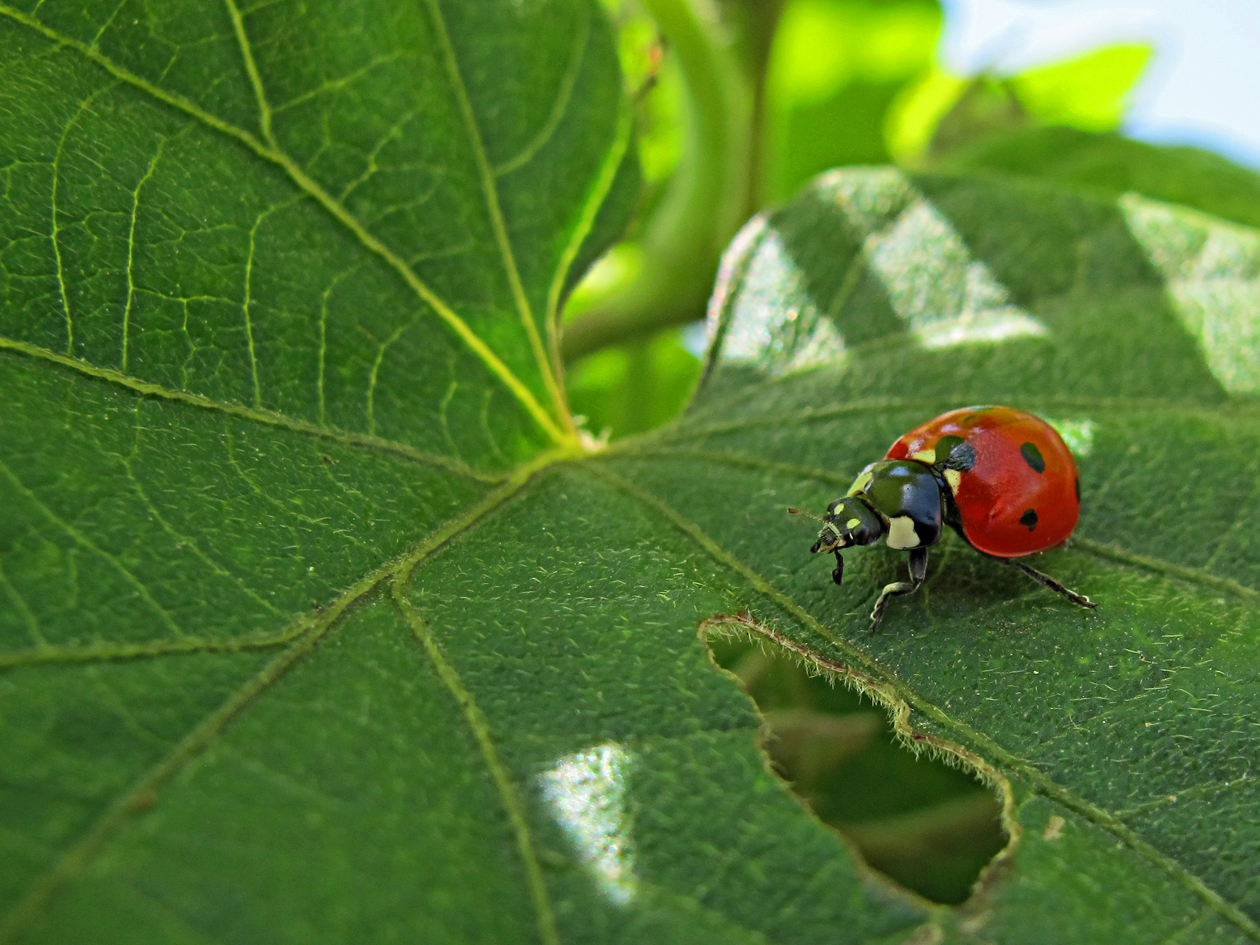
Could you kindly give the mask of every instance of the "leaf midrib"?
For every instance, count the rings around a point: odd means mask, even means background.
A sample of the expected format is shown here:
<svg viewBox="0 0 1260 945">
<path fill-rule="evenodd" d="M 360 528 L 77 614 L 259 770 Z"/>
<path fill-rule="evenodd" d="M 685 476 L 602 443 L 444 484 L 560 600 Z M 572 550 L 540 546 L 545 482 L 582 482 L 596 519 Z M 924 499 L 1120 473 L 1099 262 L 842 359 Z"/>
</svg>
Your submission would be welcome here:
<svg viewBox="0 0 1260 945">
<path fill-rule="evenodd" d="M 45 361 L 77 372 L 88 377 L 113 384 L 137 394 L 183 404 L 347 445 L 395 455 L 422 465 L 441 468 L 463 478 L 491 484 L 502 483 L 511 474 L 492 474 L 475 470 L 458 460 L 443 455 L 426 453 L 408 445 L 373 435 L 352 432 L 291 417 L 277 411 L 220 401 L 192 392 L 172 389 L 128 375 L 116 369 L 97 366 L 81 359 L 73 358 L 34 344 L 0 336 L 0 352 L 6 351 Z"/>
<path fill-rule="evenodd" d="M 571 415 L 565 408 L 565 396 L 551 367 L 552 362 L 544 348 L 531 307 L 523 286 L 499 202 L 496 177 L 490 164 L 457 58 L 449 36 L 439 0 L 424 0 L 430 12 L 443 61 L 471 146 L 497 247 L 519 316 L 545 385 L 560 416 L 566 440 L 576 441 L 576 430 Z"/>
<path fill-rule="evenodd" d="M 1213 574 L 1205 569 L 1177 564 L 1155 556 L 1137 554 L 1114 544 L 1103 543 L 1079 536 L 1071 538 L 1071 547 L 1080 549 L 1097 558 L 1129 565 L 1147 570 L 1164 577 L 1171 577 L 1237 596 L 1254 609 L 1260 610 L 1260 591 L 1232 579 Z M 746 454 L 721 452 L 714 450 L 656 447 L 650 446 L 619 450 L 615 455 L 633 459 L 658 457 L 697 460 L 782 473 L 848 488 L 855 473 L 833 473 L 803 465 L 777 462 Z"/>
</svg>

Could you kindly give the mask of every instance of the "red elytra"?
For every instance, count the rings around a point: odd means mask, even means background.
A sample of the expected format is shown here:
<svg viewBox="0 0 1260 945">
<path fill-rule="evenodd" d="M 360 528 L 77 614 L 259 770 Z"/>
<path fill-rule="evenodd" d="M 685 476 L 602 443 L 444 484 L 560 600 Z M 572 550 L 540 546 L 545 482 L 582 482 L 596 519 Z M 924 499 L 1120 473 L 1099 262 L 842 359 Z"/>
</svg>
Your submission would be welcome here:
<svg viewBox="0 0 1260 945">
<path fill-rule="evenodd" d="M 887 459 L 910 459 L 930 453 L 945 437 L 959 437 L 974 450 L 974 466 L 956 475 L 956 483 L 950 483 L 965 539 L 980 552 L 1003 558 L 1022 557 L 1052 548 L 1068 538 L 1077 524 L 1080 509 L 1079 476 L 1073 455 L 1055 429 L 1041 419 L 1005 406 L 959 408 L 941 415 L 900 437 L 887 452 Z"/>
</svg>

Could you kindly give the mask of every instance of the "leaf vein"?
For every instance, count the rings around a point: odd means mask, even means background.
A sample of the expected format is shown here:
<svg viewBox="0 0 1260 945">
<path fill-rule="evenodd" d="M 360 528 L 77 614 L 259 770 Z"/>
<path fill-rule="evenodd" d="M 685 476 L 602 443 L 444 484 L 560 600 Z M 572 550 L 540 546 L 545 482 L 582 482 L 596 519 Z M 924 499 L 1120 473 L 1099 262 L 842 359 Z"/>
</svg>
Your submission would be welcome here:
<svg viewBox="0 0 1260 945">
<path fill-rule="evenodd" d="M 153 598 L 146 585 L 117 557 L 99 546 L 74 526 L 59 516 L 16 476 L 7 464 L 0 460 L 0 474 L 7 478 L 15 490 L 20 494 L 51 523 L 65 533 L 77 544 L 96 555 L 116 570 L 135 591 L 155 612 L 161 621 L 170 631 L 178 636 L 186 636 L 185 632 L 176 623 L 168 611 Z"/>
<path fill-rule="evenodd" d="M 847 488 L 855 476 L 851 473 L 830 473 L 803 465 L 778 462 L 751 455 L 698 449 L 658 447 L 632 447 L 623 449 L 615 444 L 606 449 L 602 455 L 616 455 L 629 460 L 653 457 L 684 460 L 695 460 L 786 474 L 801 478 L 812 479 Z"/>
<path fill-rule="evenodd" d="M 564 408 L 565 398 L 552 367 L 552 361 L 544 347 L 521 279 L 501 208 L 495 176 L 489 162 L 484 143 L 440 5 L 440 0 L 426 0 L 434 26 L 434 30 L 453 93 L 470 142 L 495 240 L 519 315 L 544 382 L 565 427 L 562 441 L 576 440 L 576 433 L 570 413 Z"/>
<path fill-rule="evenodd" d="M 159 510 L 135 473 L 134 462 L 139 454 L 141 428 L 139 410 L 142 401 L 137 401 L 135 407 L 133 447 L 129 455 L 121 457 L 121 462 L 136 495 L 162 530 L 175 540 L 178 547 L 186 547 L 214 573 L 239 587 L 246 595 L 266 610 L 277 613 L 277 608 L 258 594 L 240 578 L 229 571 L 205 553 L 194 539 L 177 531 Z"/>
<path fill-rule="evenodd" d="M 532 160 L 554 135 L 568 109 L 589 41 L 592 14 L 590 5 L 584 4 L 580 7 L 585 13 L 581 26 L 575 33 L 569 61 L 547 118 L 534 136 L 518 154 L 494 167 L 492 172 L 495 177 L 505 176 L 522 167 Z"/>
<path fill-rule="evenodd" d="M 1105 544 L 1081 537 L 1072 538 L 1072 545 L 1098 558 L 1145 569 L 1161 575 L 1200 585 L 1238 597 L 1253 608 L 1260 607 L 1260 592 L 1232 579 L 1218 576 L 1197 568 L 1172 563 L 1159 558 L 1132 553 L 1110 544 Z"/>
<path fill-rule="evenodd" d="M 27 627 L 27 631 L 36 645 L 41 647 L 46 646 L 47 642 L 41 631 L 38 619 L 28 604 L 25 598 L 12 583 L 7 574 L 4 564 L 4 556 L 0 554 L 0 585 L 12 601 Z"/>
<path fill-rule="evenodd" d="M 122 332 L 120 370 L 125 373 L 128 365 L 130 321 L 135 290 L 134 273 L 134 255 L 137 219 L 141 190 L 154 174 L 166 143 L 166 139 L 160 139 L 148 167 L 133 190 L 127 246 L 126 280 L 127 290 L 122 321 Z"/>
<path fill-rule="evenodd" d="M 1240 597 L 1253 606 L 1260 605 L 1260 592 L 1232 579 L 1216 576 L 1203 569 L 1175 564 L 1156 557 L 1133 554 L 1114 545 L 1100 543 L 1077 535 L 1068 541 L 1067 549 L 1078 548 L 1096 557 L 1122 564 L 1143 568 L 1165 576 L 1199 584 Z M 834 474 L 801 465 L 780 463 L 746 455 L 700 450 L 641 447 L 620 448 L 615 446 L 607 448 L 603 455 L 617 454 L 629 458 L 658 456 L 697 460 L 785 473 L 847 487 L 853 475 Z"/>
<path fill-rule="evenodd" d="M 391 583 L 391 595 L 395 605 L 414 636 L 422 646 L 439 678 L 457 704 L 474 738 L 512 827 L 519 855 L 525 870 L 531 899 L 535 911 L 540 939 L 547 945 L 559 945 L 554 912 L 546 886 L 524 805 L 508 771 L 498 753 L 488 720 L 431 631 L 412 603 L 406 598 L 402 584 L 407 575 L 400 571 Z"/>
<path fill-rule="evenodd" d="M 562 377 L 560 310 L 562 295 L 577 257 L 593 228 L 599 212 L 611 189 L 628 148 L 633 130 L 633 106 L 629 97 L 623 95 L 613 136 L 598 173 L 591 185 L 559 260 L 555 274 L 548 291 L 546 315 L 546 328 L 553 361 L 552 367 L 556 377 Z M 567 399 L 562 402 L 568 414 Z"/>
<path fill-rule="evenodd" d="M 258 215 L 249 233 L 248 249 L 245 267 L 242 307 L 242 314 L 247 344 L 253 393 L 253 404 L 255 408 L 262 408 L 261 390 L 251 314 L 253 264 L 255 256 L 257 231 L 267 213 Z"/>
<path fill-rule="evenodd" d="M 1179 790 L 1174 794 L 1162 796 L 1115 812 L 1118 818 L 1126 820 L 1142 816 L 1151 811 L 1192 798 L 1206 797 L 1220 794 L 1246 787 L 1254 787 L 1259 779 L 1244 774 L 1232 779 L 1196 785 Z"/>
<path fill-rule="evenodd" d="M 169 389 L 122 373 L 110 368 L 104 368 L 21 341 L 0 337 L 0 351 L 7 351 L 47 361 L 93 378 L 114 384 L 144 396 L 185 404 L 202 409 L 219 412 L 242 419 L 348 445 L 396 455 L 420 464 L 440 468 L 462 477 L 488 483 L 501 483 L 504 477 L 475 471 L 460 461 L 439 455 L 425 453 L 407 445 L 378 437 L 344 431 L 290 417 L 275 411 L 222 402 L 195 393 Z"/>
<path fill-rule="evenodd" d="M 741 420 L 704 426 L 696 422 L 705 414 L 729 407 L 728 400 L 718 401 L 682 421 L 640 437 L 636 443 L 718 435 L 762 428 L 784 428 L 828 421 L 839 417 L 897 410 L 938 410 L 957 405 L 957 397 L 942 396 L 919 399 L 878 398 L 857 400 L 828 407 L 805 407 L 791 414 L 765 414 Z M 999 395 L 986 400 L 991 403 L 1012 403 L 1026 406 L 1100 411 L 1157 411 L 1235 424 L 1242 420 L 1260 419 L 1260 409 L 1246 402 L 1229 402 L 1191 407 L 1184 402 L 1151 398 L 1030 397 L 1015 395 Z"/>
<path fill-rule="evenodd" d="M 234 0 L 224 0 L 233 28 L 241 54 L 244 67 L 256 100 L 259 114 L 259 126 L 264 140 L 274 148 L 278 149 L 271 125 L 271 110 L 262 80 L 253 55 L 252 48 L 241 14 Z"/>
<path fill-rule="evenodd" d="M 376 432 L 375 401 L 375 394 L 380 368 L 388 348 L 395 343 L 406 329 L 410 327 L 410 323 L 404 323 L 396 328 L 387 339 L 379 343 L 369 374 L 365 398 L 366 402 L 366 415 L 368 434 L 374 436 Z"/>
<path fill-rule="evenodd" d="M 0 671 L 21 667 L 50 664 L 76 665 L 80 664 L 127 661 L 163 656 L 199 653 L 228 653 L 271 648 L 294 640 L 309 625 L 311 617 L 304 617 L 283 631 L 276 634 L 235 638 L 213 639 L 188 637 L 132 643 L 103 643 L 75 646 L 50 645 L 0 653 Z"/>
<path fill-rule="evenodd" d="M 306 634 L 265 667 L 181 740 L 173 750 L 155 766 L 143 775 L 133 787 L 114 801 L 103 814 L 72 847 L 66 850 L 49 871 L 31 886 L 0 923 L 0 942 L 4 945 L 15 941 L 42 915 L 58 892 L 84 870 L 91 861 L 130 818 L 144 809 L 155 791 L 171 781 L 184 765 L 207 748 L 237 714 L 281 677 L 295 662 L 311 650 L 333 624 L 331 619 L 311 627 Z"/>
<path fill-rule="evenodd" d="M 282 113 L 328 92 L 342 89 L 380 66 L 396 61 L 401 57 L 402 52 L 394 52 L 373 58 L 364 65 L 357 68 L 338 78 L 325 80 L 318 85 L 287 100 L 271 108 L 270 111 L 273 116 Z"/>
<path fill-rule="evenodd" d="M 66 345 L 66 355 L 72 354 L 74 343 L 74 324 L 69 301 L 59 237 L 61 229 L 59 218 L 59 201 L 58 197 L 61 163 L 68 137 L 71 131 L 97 98 L 113 87 L 108 85 L 97 90 L 83 100 L 63 128 L 55 151 L 52 168 L 51 197 L 51 228 L 50 237 L 55 258 L 57 279 L 60 295 L 67 338 Z"/>
</svg>

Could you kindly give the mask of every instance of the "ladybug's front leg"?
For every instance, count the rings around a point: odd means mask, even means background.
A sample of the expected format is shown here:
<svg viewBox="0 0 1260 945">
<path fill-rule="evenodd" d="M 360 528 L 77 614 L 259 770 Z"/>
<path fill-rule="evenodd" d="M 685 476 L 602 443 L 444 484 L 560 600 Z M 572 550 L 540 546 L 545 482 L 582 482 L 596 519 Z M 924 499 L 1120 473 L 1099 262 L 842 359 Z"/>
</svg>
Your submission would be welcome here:
<svg viewBox="0 0 1260 945">
<path fill-rule="evenodd" d="M 871 615 L 870 633 L 874 634 L 879 628 L 888 600 L 892 597 L 911 593 L 919 588 L 925 578 L 928 558 L 928 549 L 924 547 L 911 549 L 908 563 L 911 582 L 896 582 L 886 585 L 876 603 Z"/>
<path fill-rule="evenodd" d="M 842 584 L 842 580 L 844 567 L 844 561 L 840 550 L 835 550 L 836 567 L 832 574 L 833 581 L 838 586 Z"/>
</svg>

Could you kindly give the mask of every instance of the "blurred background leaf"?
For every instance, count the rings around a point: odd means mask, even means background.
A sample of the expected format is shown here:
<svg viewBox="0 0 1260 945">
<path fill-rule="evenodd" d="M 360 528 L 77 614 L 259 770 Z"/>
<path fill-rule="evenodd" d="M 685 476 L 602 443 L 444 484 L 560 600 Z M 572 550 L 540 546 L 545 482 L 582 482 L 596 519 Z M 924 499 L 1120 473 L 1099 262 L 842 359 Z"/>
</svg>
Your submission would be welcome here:
<svg viewBox="0 0 1260 945">
<path fill-rule="evenodd" d="M 721 250 L 748 215 L 791 196 L 816 173 L 843 165 L 896 163 L 917 169 L 949 165 L 969 169 L 1030 161 L 1028 144 L 1003 145 L 1004 140 L 1046 130 L 1078 130 L 1077 151 L 1096 133 L 1113 142 L 1131 92 L 1152 57 L 1148 44 L 1114 44 L 1009 76 L 953 74 L 937 60 L 944 16 L 936 0 L 604 0 L 619 27 L 624 68 L 638 94 L 639 151 L 646 184 L 637 218 L 625 238 L 594 266 L 566 305 L 564 353 L 571 365 L 569 391 L 575 409 L 595 435 L 607 430 L 613 438 L 644 431 L 677 414 L 698 375 L 699 335 L 674 329 L 702 319 Z M 1050 145 L 1038 167 L 1023 164 L 1024 173 L 1046 175 L 1062 163 Z M 1150 178 L 1167 190 L 1171 176 L 1164 160 Z M 1131 151 L 1113 163 L 1127 169 L 1142 166 Z"/>
</svg>

